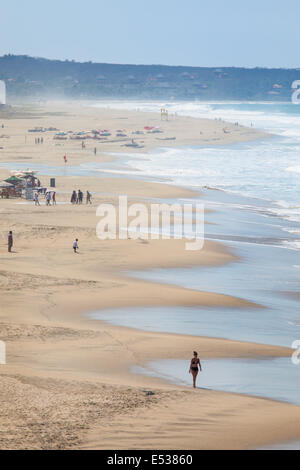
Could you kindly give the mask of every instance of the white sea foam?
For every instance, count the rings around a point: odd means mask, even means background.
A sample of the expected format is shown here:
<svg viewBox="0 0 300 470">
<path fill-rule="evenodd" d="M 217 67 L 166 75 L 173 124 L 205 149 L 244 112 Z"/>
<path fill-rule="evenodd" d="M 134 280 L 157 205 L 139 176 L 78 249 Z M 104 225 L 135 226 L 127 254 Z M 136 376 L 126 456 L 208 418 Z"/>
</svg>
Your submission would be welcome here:
<svg viewBox="0 0 300 470">
<path fill-rule="evenodd" d="M 261 142 L 253 144 L 246 144 L 224 148 L 195 148 L 163 149 L 147 154 L 142 154 L 139 158 L 134 154 L 134 160 L 129 153 L 127 163 L 130 167 L 122 172 L 134 175 L 143 175 L 151 179 L 157 177 L 169 179 L 177 185 L 202 188 L 209 187 L 224 190 L 234 194 L 258 199 L 257 206 L 261 206 L 262 201 L 273 202 L 272 212 L 276 215 L 286 217 L 290 220 L 300 221 L 300 201 L 299 182 L 291 171 L 286 171 L 289 163 L 299 159 L 298 154 L 289 146 L 284 145 L 284 149 L 277 144 Z"/>
<path fill-rule="evenodd" d="M 170 114 L 170 118 L 176 114 L 201 118 L 222 119 L 231 122 L 237 122 L 250 127 L 252 123 L 255 127 L 300 140 L 299 127 L 300 129 L 300 113 L 296 112 L 298 108 L 290 103 L 243 102 L 173 102 L 157 101 L 153 102 L 133 101 L 128 102 L 120 101 L 114 101 L 112 102 L 98 102 L 93 106 L 125 110 L 137 110 L 145 112 L 159 112 L 162 107 L 168 108 Z"/>
<path fill-rule="evenodd" d="M 294 240 L 296 241 L 290 240 L 289 241 L 285 241 L 283 242 L 283 246 L 285 246 L 285 247 L 290 249 L 297 250 L 297 251 L 300 250 L 300 241 Z"/>
<path fill-rule="evenodd" d="M 286 168 L 286 171 L 289 172 L 300 173 L 300 165 L 296 166 L 293 166 Z"/>
<path fill-rule="evenodd" d="M 295 222 L 300 222 L 300 188 L 299 184 L 300 162 L 300 108 L 290 103 L 210 102 L 145 102 L 137 101 L 125 103 L 117 102 L 99 103 L 95 105 L 121 109 L 133 109 L 143 111 L 159 112 L 161 107 L 168 107 L 171 120 L 176 114 L 238 122 L 243 125 L 252 125 L 282 136 L 274 139 L 224 147 L 174 148 L 162 148 L 148 154 L 127 153 L 127 168 L 123 170 L 123 174 L 144 176 L 150 179 L 158 178 L 166 179 L 174 184 L 195 188 L 212 187 L 233 194 L 257 199 L 256 210 Z"/>
</svg>

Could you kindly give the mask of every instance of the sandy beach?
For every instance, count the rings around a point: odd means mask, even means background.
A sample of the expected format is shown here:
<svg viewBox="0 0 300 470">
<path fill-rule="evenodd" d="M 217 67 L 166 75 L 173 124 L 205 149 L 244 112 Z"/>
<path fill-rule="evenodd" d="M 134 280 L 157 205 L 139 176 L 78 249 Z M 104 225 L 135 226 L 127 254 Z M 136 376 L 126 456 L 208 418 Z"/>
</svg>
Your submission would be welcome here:
<svg viewBox="0 0 300 470">
<path fill-rule="evenodd" d="M 184 249 L 185 240 L 99 240 L 96 235 L 96 207 L 101 203 L 117 204 L 119 195 L 127 195 L 130 202 L 150 202 L 151 198 L 167 199 L 188 198 L 197 195 L 194 191 L 162 182 L 149 182 L 112 173 L 126 162 L 125 152 L 144 154 L 158 147 L 183 147 L 187 145 L 225 145 L 265 138 L 265 133 L 219 121 L 170 116 L 170 121 L 162 121 L 159 114 L 117 110 L 65 103 L 51 103 L 41 106 L 22 106 L 0 113 L 0 123 L 5 123 L 0 143 L 0 180 L 11 176 L 9 166 L 22 164 L 33 170 L 37 164 L 55 168 L 44 175 L 41 169 L 38 175 L 43 185 L 49 186 L 50 176 L 56 177 L 57 207 L 46 207 L 43 197 L 38 208 L 32 202 L 16 199 L 0 199 L 1 228 L 0 233 L 0 296 L 0 340 L 7 342 L 7 364 L 0 366 L 2 415 L 0 421 L 0 449 L 204 449 L 246 449 L 300 438 L 300 407 L 265 399 L 242 395 L 181 387 L 156 378 L 131 373 L 131 367 L 157 359 L 186 359 L 188 367 L 192 351 L 196 348 L 203 359 L 218 358 L 288 357 L 292 354 L 289 348 L 222 339 L 149 332 L 115 326 L 88 318 L 87 312 L 109 308 L 155 306 L 193 306 L 262 309 L 261 305 L 230 295 L 188 289 L 128 277 L 125 271 L 165 267 L 222 266 L 237 260 L 236 254 L 218 242 L 206 241 L 202 251 L 190 252 Z M 37 126 L 56 128 L 63 132 L 99 129 L 110 129 L 112 135 L 104 141 L 87 140 L 84 149 L 78 140 L 54 140 L 54 131 L 38 134 L 27 131 Z M 70 205 L 72 189 L 92 192 L 92 205 Z M 91 162 L 98 165 L 93 175 L 76 175 L 70 170 Z M 146 127 L 158 126 L 163 133 L 131 134 Z M 7 253 L 7 234 L 10 229 L 14 235 L 13 253 Z M 79 254 L 75 255 L 72 249 L 73 238 L 79 238 Z M 116 139 L 115 134 L 120 128 L 128 137 Z M 124 147 L 133 139 L 138 144 L 137 148 Z M 44 144 L 36 145 L 34 140 L 42 134 Z M 69 160 L 65 166 L 63 155 Z"/>
</svg>

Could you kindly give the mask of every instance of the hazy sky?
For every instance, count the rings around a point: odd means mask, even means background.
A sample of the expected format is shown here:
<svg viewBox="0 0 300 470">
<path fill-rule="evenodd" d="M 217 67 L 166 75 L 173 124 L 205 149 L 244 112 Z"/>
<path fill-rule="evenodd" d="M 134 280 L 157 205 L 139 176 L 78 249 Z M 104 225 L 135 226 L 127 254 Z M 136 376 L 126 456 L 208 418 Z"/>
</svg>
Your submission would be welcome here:
<svg viewBox="0 0 300 470">
<path fill-rule="evenodd" d="M 233 66 L 300 67 L 300 0 L 185 0 L 82 0 L 0 0 L 0 55 L 10 53 L 52 58 L 114 63 L 157 64 L 207 66 Z"/>
</svg>

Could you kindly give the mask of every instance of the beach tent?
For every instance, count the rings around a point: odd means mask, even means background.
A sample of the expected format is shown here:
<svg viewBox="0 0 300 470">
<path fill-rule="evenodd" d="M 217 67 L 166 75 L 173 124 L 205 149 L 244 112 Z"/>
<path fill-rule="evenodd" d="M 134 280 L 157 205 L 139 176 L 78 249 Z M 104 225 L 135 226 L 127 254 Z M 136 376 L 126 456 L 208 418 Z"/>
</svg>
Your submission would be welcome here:
<svg viewBox="0 0 300 470">
<path fill-rule="evenodd" d="M 5 182 L 10 183 L 14 185 L 19 183 L 23 181 L 21 178 L 17 178 L 16 176 L 13 176 L 9 177 L 9 178 L 5 180 Z"/>
<path fill-rule="evenodd" d="M 6 188 L 12 188 L 13 186 L 13 184 L 3 181 L 4 182 L 0 182 L 0 187 L 1 189 Z"/>
</svg>

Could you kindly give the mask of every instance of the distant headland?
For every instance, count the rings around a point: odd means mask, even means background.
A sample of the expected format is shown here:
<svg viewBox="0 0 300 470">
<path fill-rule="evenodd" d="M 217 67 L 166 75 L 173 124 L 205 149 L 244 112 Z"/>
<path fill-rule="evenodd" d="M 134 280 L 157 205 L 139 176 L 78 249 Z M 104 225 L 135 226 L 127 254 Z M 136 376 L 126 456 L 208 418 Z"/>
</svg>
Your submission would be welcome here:
<svg viewBox="0 0 300 470">
<path fill-rule="evenodd" d="M 291 88 L 293 81 L 300 79 L 300 69 L 284 69 L 217 67 L 212 68 L 204 67 L 171 66 L 159 65 L 130 65 L 86 62 L 82 63 L 71 60 L 64 61 L 30 57 L 25 55 L 20 56 L 8 54 L 0 57 L 0 79 L 6 83 L 8 102 L 21 99 L 48 99 L 53 98 L 76 99 L 105 99 L 178 100 L 196 100 L 207 101 L 211 100 L 290 101 L 292 92 Z"/>
</svg>

